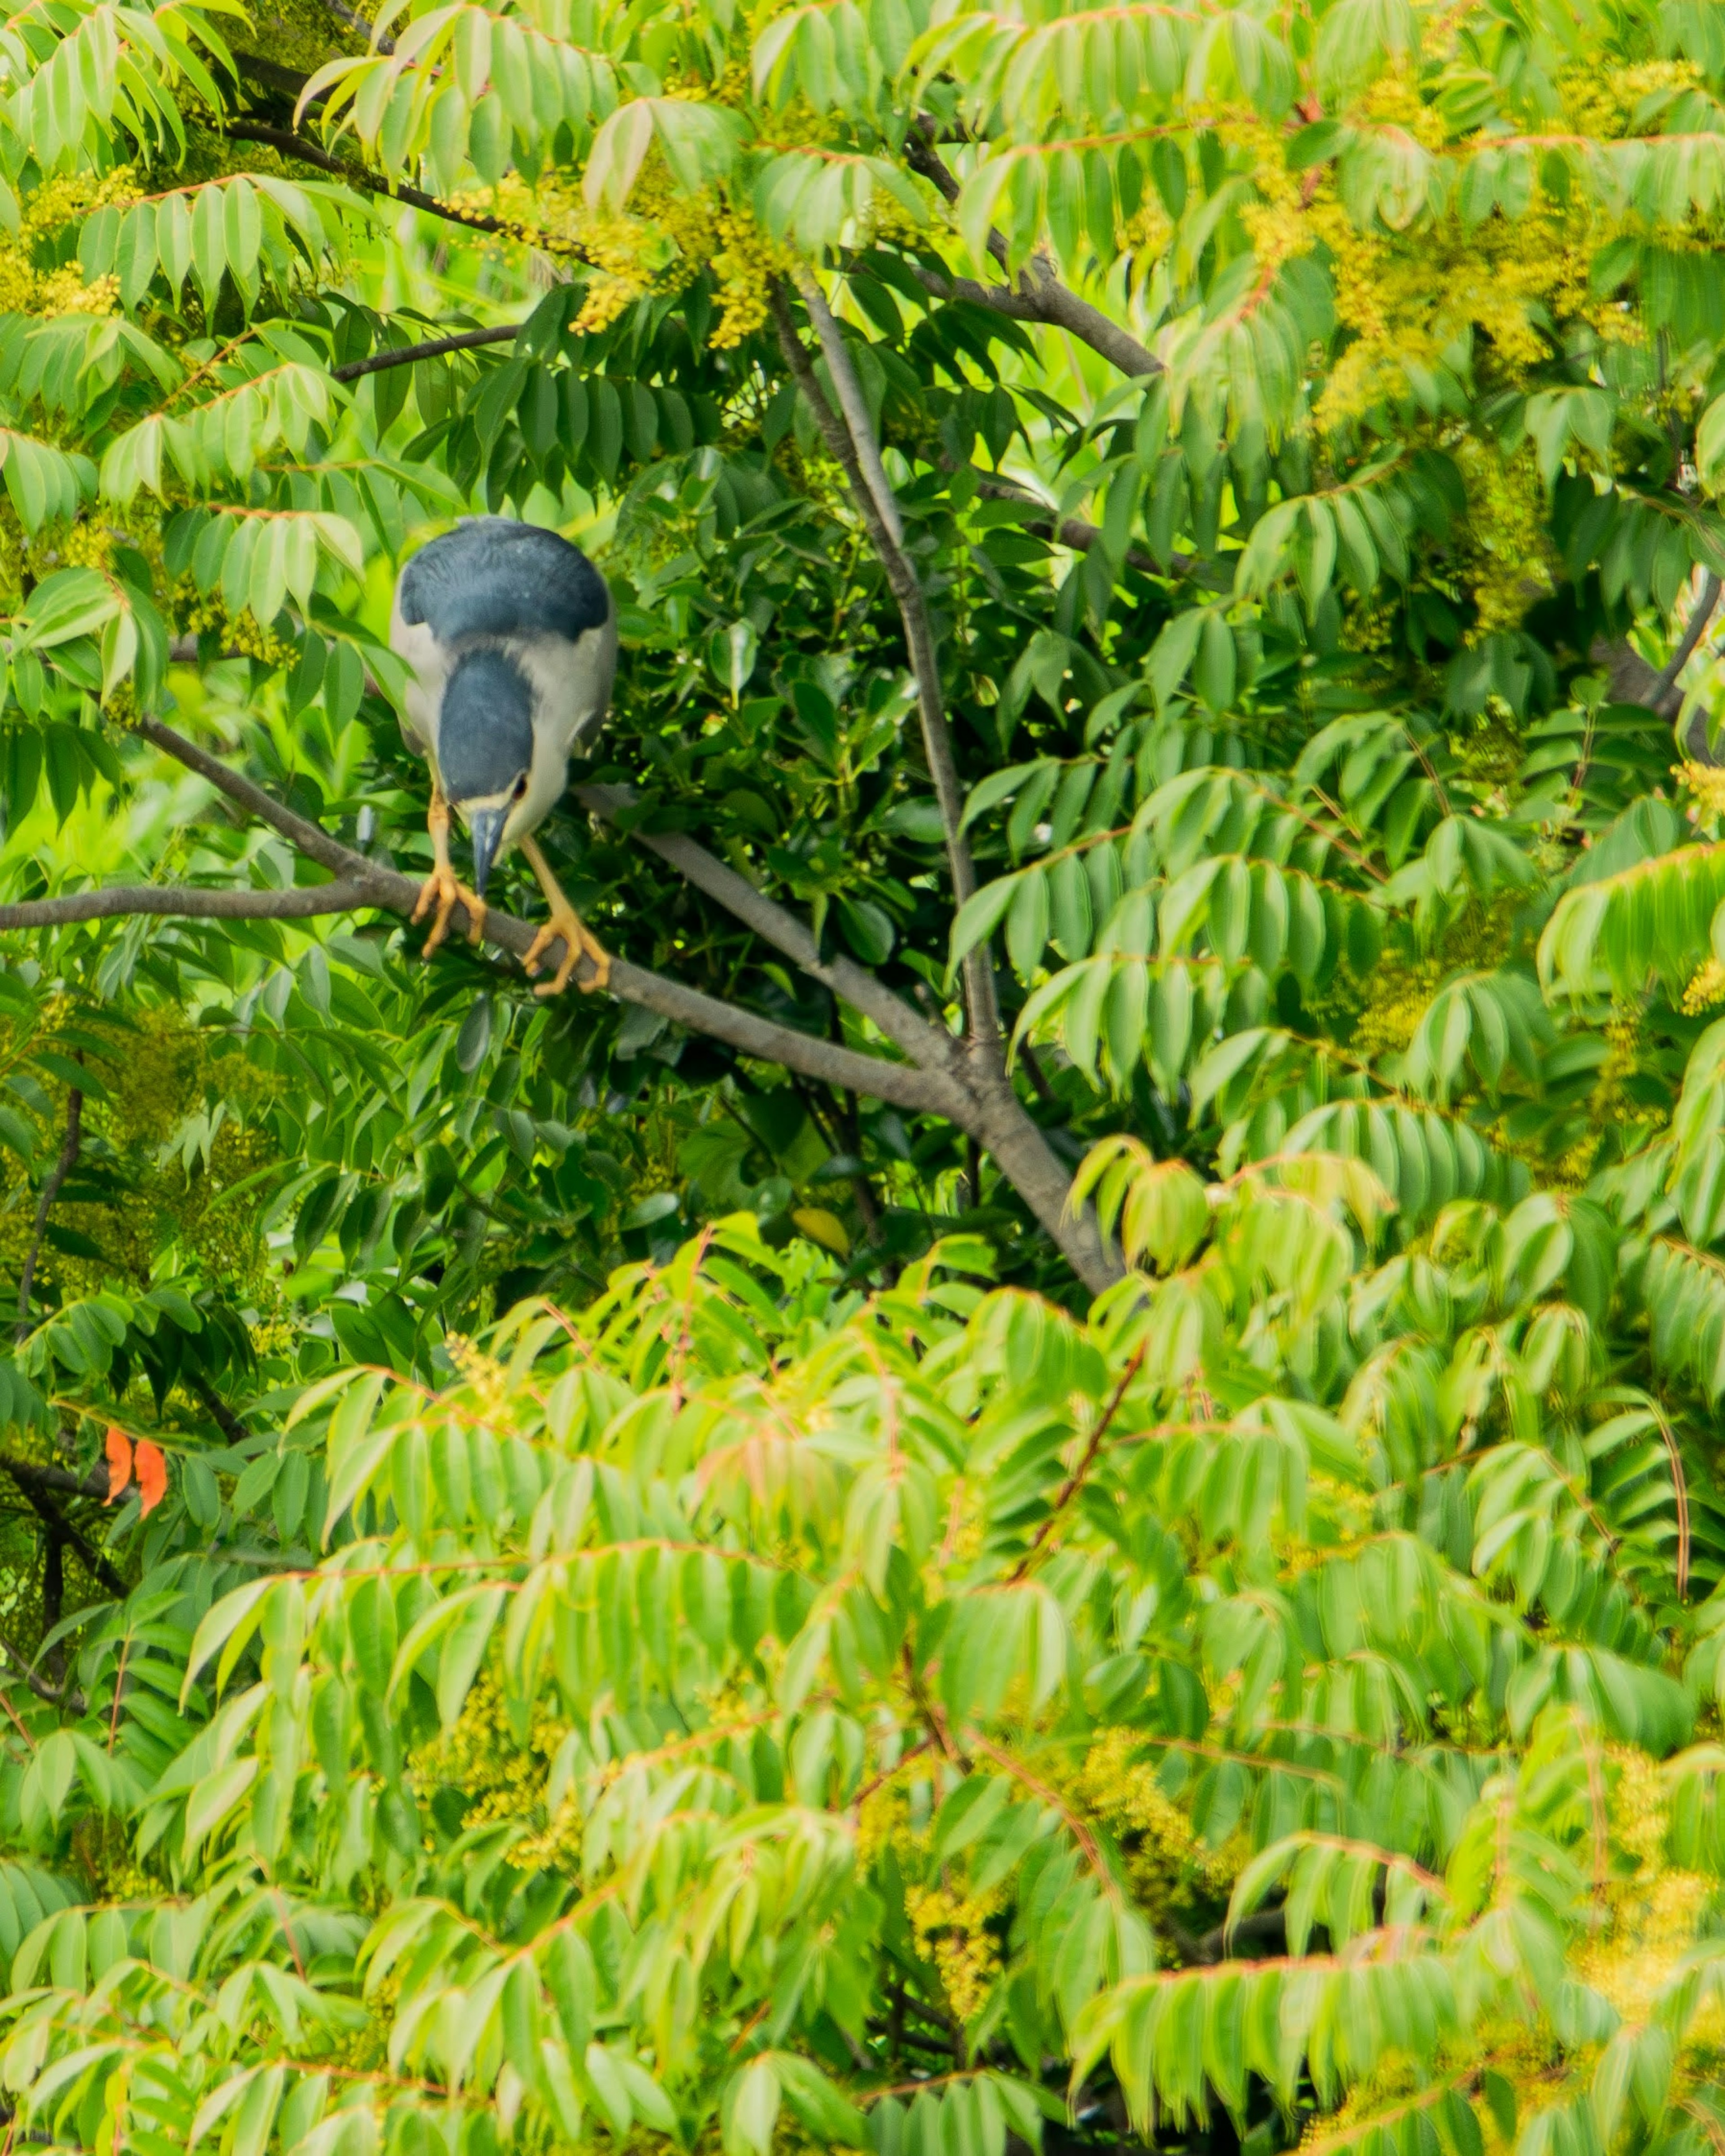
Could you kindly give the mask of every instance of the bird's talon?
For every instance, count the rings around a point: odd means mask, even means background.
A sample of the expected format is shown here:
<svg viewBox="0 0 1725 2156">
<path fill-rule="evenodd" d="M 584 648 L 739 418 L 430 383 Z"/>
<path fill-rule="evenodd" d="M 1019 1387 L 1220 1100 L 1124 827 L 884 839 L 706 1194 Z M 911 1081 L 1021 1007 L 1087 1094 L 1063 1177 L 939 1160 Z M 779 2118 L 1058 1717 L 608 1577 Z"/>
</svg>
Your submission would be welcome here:
<svg viewBox="0 0 1725 2156">
<path fill-rule="evenodd" d="M 436 908 L 422 955 L 429 960 L 446 938 L 451 917 L 458 902 L 468 909 L 470 940 L 476 944 L 480 939 L 486 912 L 486 905 L 446 870 L 434 870 L 425 880 L 410 921 L 416 925 L 433 906 Z"/>
<path fill-rule="evenodd" d="M 580 957 L 586 956 L 594 968 L 593 978 L 578 983 L 584 993 L 591 993 L 607 985 L 610 967 L 610 957 L 572 911 L 554 913 L 541 926 L 522 960 L 523 968 L 530 975 L 537 971 L 545 952 L 560 938 L 563 945 L 563 956 L 552 978 L 536 985 L 535 993 L 544 998 L 561 993 L 567 985 Z"/>
</svg>

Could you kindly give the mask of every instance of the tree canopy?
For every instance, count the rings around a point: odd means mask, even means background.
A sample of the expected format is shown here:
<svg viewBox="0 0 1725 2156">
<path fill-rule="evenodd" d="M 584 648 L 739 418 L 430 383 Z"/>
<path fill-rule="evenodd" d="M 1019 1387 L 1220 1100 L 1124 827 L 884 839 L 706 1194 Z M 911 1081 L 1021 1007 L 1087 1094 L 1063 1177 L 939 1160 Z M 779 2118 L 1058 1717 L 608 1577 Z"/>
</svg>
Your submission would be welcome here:
<svg viewBox="0 0 1725 2156">
<path fill-rule="evenodd" d="M 371 19 L 338 1 L 34 0 L 0 9 L 0 2095 L 8 2145 L 156 2156 L 531 2156 L 563 2149 L 960 2156 L 1178 2146 L 1217 2156 L 1694 2156 L 1721 2143 L 1725 1951 L 1725 779 L 1711 639 L 1725 570 L 1725 22 L 1707 0 L 1168 3 L 400 0 Z M 431 851 L 386 627 L 396 574 L 430 533 L 491 511 L 577 537 L 611 583 L 624 649 L 610 722 L 542 839 L 614 961 L 608 992 L 539 998 L 520 969 L 539 901 L 514 863 L 482 936 L 423 956 L 408 923 Z"/>
</svg>

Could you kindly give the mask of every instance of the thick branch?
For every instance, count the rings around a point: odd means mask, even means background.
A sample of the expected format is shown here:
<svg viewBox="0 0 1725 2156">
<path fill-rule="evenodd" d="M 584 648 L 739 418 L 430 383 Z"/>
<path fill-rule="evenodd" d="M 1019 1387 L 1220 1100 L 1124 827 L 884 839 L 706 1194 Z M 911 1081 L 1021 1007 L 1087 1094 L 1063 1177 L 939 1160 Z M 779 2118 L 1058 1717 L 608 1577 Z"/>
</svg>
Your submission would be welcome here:
<svg viewBox="0 0 1725 2156">
<path fill-rule="evenodd" d="M 943 824 L 955 907 L 962 907 L 977 888 L 973 864 L 962 828 L 963 802 L 948 721 L 941 694 L 938 659 L 926 602 L 915 569 L 880 514 L 850 429 L 826 401 L 797 331 L 782 280 L 773 285 L 772 304 L 782 352 L 823 438 L 845 473 L 856 505 L 886 572 L 900 612 L 915 680 L 926 752 Z M 970 1034 L 974 1042 L 993 1050 L 1000 1030 L 991 957 L 984 945 L 969 952 L 963 969 Z M 848 356 L 837 336 L 828 362 L 834 379 L 850 370 Z"/>
<path fill-rule="evenodd" d="M 29 1461 L 13 1455 L 0 1454 L 0 1466 L 25 1490 L 34 1488 L 106 1502 L 109 1493 L 109 1479 L 105 1462 L 98 1462 L 89 1475 L 81 1476 L 65 1468 Z"/>
<path fill-rule="evenodd" d="M 913 1111 L 952 1116 L 963 1111 L 963 1098 L 956 1083 L 939 1071 L 925 1071 L 854 1051 L 766 1019 L 619 958 L 612 963 L 611 993 L 693 1030 L 727 1043 L 743 1054 Z M 353 894 L 349 903 L 409 916 L 418 901 L 419 882 L 359 855 L 182 737 L 155 721 L 143 721 L 138 731 L 165 752 L 200 774 L 244 812 L 272 825 L 304 854 L 337 875 Z M 534 938 L 531 925 L 493 908 L 487 911 L 485 939 L 519 959 Z M 452 921 L 457 933 L 465 926 L 465 911 L 458 907 Z M 583 958 L 577 977 L 591 978 L 591 963 Z"/>
<path fill-rule="evenodd" d="M 79 1156 L 81 1145 L 82 1091 L 74 1086 L 68 1092 L 65 1131 L 62 1147 L 42 1188 L 34 1217 L 32 1235 L 20 1275 L 14 1339 L 20 1342 L 28 1335 L 30 1296 L 49 1216 L 60 1189 Z"/>
<path fill-rule="evenodd" d="M 1091 1214 L 1075 1219 L 1069 1210 L 1070 1179 L 993 1058 L 981 1063 L 932 1025 L 918 1033 L 919 1020 L 877 981 L 845 960 L 823 961 L 796 917 L 764 898 L 690 841 L 673 834 L 639 836 L 646 844 L 801 963 L 875 1020 L 884 1034 L 939 1060 L 933 1068 L 892 1062 L 795 1031 L 619 959 L 613 960 L 608 986 L 614 995 L 734 1047 L 745 1055 L 863 1096 L 951 1121 L 987 1147 L 1043 1228 L 1065 1254 L 1086 1286 L 1096 1292 L 1120 1277 L 1119 1262 L 1101 1241 Z M 238 808 L 266 823 L 357 892 L 356 902 L 407 916 L 418 901 L 419 882 L 355 852 L 192 742 L 157 721 L 146 720 L 138 729 L 152 744 L 203 777 Z M 484 928 L 488 941 L 519 958 L 533 938 L 530 925 L 490 908 Z M 599 812 L 622 805 L 600 788 Z M 458 906 L 452 924 L 458 934 L 465 926 L 465 912 Z M 591 979 L 593 968 L 583 957 L 577 978 Z"/>
<path fill-rule="evenodd" d="M 511 325 L 471 330 L 406 346 L 381 350 L 363 359 L 346 363 L 330 371 L 332 379 L 341 382 L 352 381 L 372 373 L 457 352 L 511 341 L 518 335 L 518 326 Z"/>
<path fill-rule="evenodd" d="M 1722 593 L 1722 579 L 1716 574 L 1709 572 L 1699 593 L 1680 643 L 1656 678 L 1662 690 L 1668 691 L 1674 687 L 1710 623 Z"/>
<path fill-rule="evenodd" d="M 795 914 L 757 891 L 747 879 L 683 833 L 656 833 L 638 829 L 628 832 L 631 840 L 658 856 L 843 1001 L 871 1020 L 881 1033 L 923 1068 L 957 1070 L 962 1050 L 948 1034 L 922 1016 L 870 972 L 839 954 L 823 959 L 813 933 Z M 584 807 L 609 821 L 634 801 L 625 788 L 588 785 L 572 789 Z"/>
<path fill-rule="evenodd" d="M 110 1561 L 97 1551 L 61 1510 L 49 1493 L 58 1483 L 49 1481 L 48 1476 L 56 1471 L 44 1471 L 8 1456 L 0 1460 L 28 1498 L 51 1536 L 56 1536 L 76 1553 L 89 1574 L 116 1599 L 125 1599 L 126 1585 Z"/>
<path fill-rule="evenodd" d="M 926 290 L 941 298 L 965 300 L 1011 317 L 1063 330 L 1094 350 L 1125 374 L 1137 377 L 1163 372 L 1163 363 L 1152 351 L 1097 308 L 1081 299 L 1064 285 L 1048 263 L 1039 259 L 1021 272 L 1016 286 L 989 285 L 915 266 L 915 274 Z M 913 128 L 905 145 L 906 162 L 933 183 L 950 205 L 961 192 L 958 181 L 938 155 L 928 132 Z M 992 230 L 988 240 L 989 252 L 1005 269 L 1008 254 L 1003 234 Z"/>
</svg>

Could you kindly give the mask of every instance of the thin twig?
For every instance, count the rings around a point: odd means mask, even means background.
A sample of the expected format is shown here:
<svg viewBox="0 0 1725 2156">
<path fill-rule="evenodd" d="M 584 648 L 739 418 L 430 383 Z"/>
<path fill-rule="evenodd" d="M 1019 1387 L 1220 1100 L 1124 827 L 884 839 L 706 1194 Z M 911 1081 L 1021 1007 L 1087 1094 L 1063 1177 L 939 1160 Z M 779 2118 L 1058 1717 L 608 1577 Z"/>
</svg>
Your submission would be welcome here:
<svg viewBox="0 0 1725 2156">
<path fill-rule="evenodd" d="M 1146 1345 L 1141 1345 L 1131 1359 L 1089 1438 L 1081 1457 L 1057 1493 L 1046 1518 L 1039 1525 L 1028 1549 L 1010 1577 L 1014 1583 L 1021 1580 L 1027 1573 L 1036 1556 L 1053 1532 L 1065 1511 L 1086 1481 L 1130 1385 L 1144 1361 Z"/>
<path fill-rule="evenodd" d="M 1016 1057 L 1025 1070 L 1039 1098 L 1045 1106 L 1059 1108 L 1063 1106 L 1057 1093 L 1044 1070 L 1032 1044 L 1026 1040 L 1017 1044 Z"/>
<path fill-rule="evenodd" d="M 239 1418 L 205 1379 L 195 1373 L 182 1378 L 182 1382 L 196 1396 L 232 1445 L 237 1445 L 246 1440 L 250 1435 Z"/>
<path fill-rule="evenodd" d="M 1677 1541 L 1675 1585 L 1678 1602 L 1686 1600 L 1691 1558 L 1691 1527 L 1686 1481 L 1676 1434 L 1669 1419 L 1656 1401 L 1652 1406 L 1670 1460 L 1676 1512 Z"/>
<path fill-rule="evenodd" d="M 585 259 L 583 251 L 572 243 L 532 228 L 480 213 L 462 211 L 416 187 L 395 182 L 328 151 L 309 136 L 252 119 L 228 120 L 223 131 L 231 139 L 255 141 L 274 148 L 284 155 L 328 172 L 365 191 L 466 228 L 516 239 L 547 252 Z"/>
<path fill-rule="evenodd" d="M 399 366 L 408 365 L 461 351 L 512 341 L 519 335 L 519 326 L 512 325 L 476 329 L 406 346 L 381 350 L 361 360 L 348 362 L 331 370 L 331 378 L 343 382 Z"/>
<path fill-rule="evenodd" d="M 26 1685 L 37 1697 L 58 1707 L 69 1707 L 74 1713 L 81 1716 L 85 1710 L 85 1702 L 74 1688 L 53 1686 L 39 1676 L 22 1651 L 0 1634 L 0 1648 L 13 1663 Z"/>
<path fill-rule="evenodd" d="M 81 1145 L 81 1120 L 84 1096 L 80 1089 L 69 1089 L 64 1137 L 59 1153 L 42 1188 L 34 1217 L 32 1235 L 20 1275 L 14 1334 L 15 1343 L 21 1344 L 29 1333 L 29 1307 L 32 1288 L 49 1213 L 69 1172 L 78 1159 Z"/>
<path fill-rule="evenodd" d="M 773 284 L 771 302 L 782 353 L 822 437 L 845 473 L 855 502 L 880 557 L 900 612 L 915 682 L 926 752 L 943 825 L 955 908 L 962 908 L 978 886 L 973 864 L 963 828 L 963 800 L 950 727 L 941 691 L 937 652 L 926 602 L 915 569 L 880 514 L 850 427 L 826 401 L 791 315 L 786 285 L 781 279 Z M 970 1040 L 992 1055 L 997 1050 L 1001 1031 L 989 952 L 980 943 L 967 955 L 962 968 Z M 855 379 L 841 339 L 826 357 L 835 385 L 845 375 Z"/>
<path fill-rule="evenodd" d="M 325 0 L 325 4 L 330 13 L 355 33 L 366 38 L 376 51 L 386 56 L 393 56 L 396 49 L 393 38 L 377 35 L 375 24 L 359 14 L 342 0 Z"/>
<path fill-rule="evenodd" d="M 1027 512 L 1023 526 L 1076 552 L 1086 553 L 1106 543 L 1102 528 L 1085 519 L 1064 516 L 1027 487 L 999 475 L 977 471 L 974 467 L 954 464 L 954 474 L 969 474 L 979 495 L 989 499 L 1022 506 Z M 1128 545 L 1122 559 L 1124 565 L 1143 575 L 1168 578 L 1187 575 L 1197 566 L 1193 557 L 1175 553 L 1165 565 L 1142 548 Z"/>
<path fill-rule="evenodd" d="M 1163 372 L 1163 362 L 1146 346 L 1069 290 L 1051 271 L 1044 269 L 1033 283 L 1030 271 L 1024 272 L 1018 288 L 984 285 L 978 280 L 939 273 L 913 264 L 913 275 L 932 297 L 978 305 L 1014 319 L 1062 329 L 1106 358 L 1123 373 L 1136 378 Z"/>
<path fill-rule="evenodd" d="M 853 1091 L 841 1090 L 836 1093 L 835 1115 L 848 1151 L 858 1163 L 852 1186 L 868 1240 L 879 1250 L 886 1241 L 882 1209 L 865 1163 L 863 1141 L 857 1096 Z M 836 1000 L 830 1009 L 829 1033 L 835 1040 L 842 1040 L 842 1021 Z M 890 1284 L 896 1286 L 900 1268 L 883 1254 L 881 1261 Z"/>
<path fill-rule="evenodd" d="M 806 272 L 796 277 L 798 288 L 815 330 L 855 453 L 858 465 L 880 519 L 896 547 L 903 550 L 904 533 L 897 504 L 886 470 L 860 384 L 844 346 L 841 333 L 816 277 Z"/>
</svg>

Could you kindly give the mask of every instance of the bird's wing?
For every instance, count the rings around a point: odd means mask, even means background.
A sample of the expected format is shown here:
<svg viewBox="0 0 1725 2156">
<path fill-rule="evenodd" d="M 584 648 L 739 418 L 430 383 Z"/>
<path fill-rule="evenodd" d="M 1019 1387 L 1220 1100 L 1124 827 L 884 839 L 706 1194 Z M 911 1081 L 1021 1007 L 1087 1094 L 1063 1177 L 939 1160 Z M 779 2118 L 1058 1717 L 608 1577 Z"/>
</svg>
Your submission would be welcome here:
<svg viewBox="0 0 1725 2156">
<path fill-rule="evenodd" d="M 602 629 L 613 615 L 609 594 L 603 580 L 581 550 L 551 531 L 503 519 L 475 519 L 433 540 L 409 562 L 398 585 L 397 605 L 405 627 L 424 626 L 445 647 L 475 639 L 527 639 L 549 636 L 576 643 L 590 631 Z"/>
<path fill-rule="evenodd" d="M 585 740 L 596 732 L 606 713 L 616 665 L 617 635 L 614 617 L 610 617 L 571 643 L 553 635 L 511 640 L 511 653 L 531 684 L 534 710 L 534 754 L 526 794 L 511 814 L 507 832 L 511 840 L 537 828 L 561 798 L 567 783 L 567 757 Z"/>
<path fill-rule="evenodd" d="M 513 641 L 511 649 L 533 684 L 538 725 L 553 749 L 565 757 L 598 731 L 606 716 L 616 670 L 619 637 L 614 613 L 602 623 L 572 641 L 552 635 Z"/>
<path fill-rule="evenodd" d="M 424 621 L 410 622 L 403 616 L 402 593 L 408 578 L 405 573 L 398 586 L 392 612 L 389 641 L 392 650 L 408 663 L 411 671 L 404 688 L 403 709 L 398 715 L 403 739 L 413 753 L 434 762 L 438 735 L 438 721 L 450 655 L 444 651 L 434 633 Z"/>
</svg>

